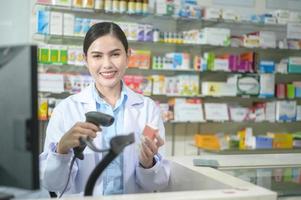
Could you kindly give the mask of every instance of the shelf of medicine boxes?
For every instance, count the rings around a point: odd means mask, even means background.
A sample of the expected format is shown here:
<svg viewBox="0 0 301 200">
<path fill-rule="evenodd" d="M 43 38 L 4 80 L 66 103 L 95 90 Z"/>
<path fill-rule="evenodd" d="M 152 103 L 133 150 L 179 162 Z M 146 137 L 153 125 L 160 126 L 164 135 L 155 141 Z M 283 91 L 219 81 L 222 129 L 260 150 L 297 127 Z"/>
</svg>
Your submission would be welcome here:
<svg viewBox="0 0 301 200">
<path fill-rule="evenodd" d="M 239 99 L 241 101 L 245 100 L 246 101 L 252 101 L 250 102 L 257 101 L 265 101 L 263 102 L 270 101 L 275 101 L 290 100 L 294 100 L 301 101 L 301 98 L 289 98 L 291 99 L 286 98 L 282 98 L 272 97 L 267 98 L 254 96 L 214 96 L 196 95 L 185 95 L 159 94 L 153 94 L 148 96 L 155 98 L 161 98 L 159 97 L 166 98 L 200 98 L 204 100 L 210 100 L 211 103 L 215 98 L 217 101 L 228 102 L 226 101 L 232 102 L 233 100 L 237 100 Z M 39 92 L 45 96 L 57 98 L 65 98 L 71 95 L 73 95 L 69 92 L 54 93 L 52 92 Z M 144 95 L 147 96 L 149 95 Z"/>
<path fill-rule="evenodd" d="M 199 28 L 204 27 L 210 27 L 218 25 L 223 25 L 229 27 L 236 26 L 247 27 L 247 29 L 253 29 L 253 31 L 263 30 L 276 31 L 283 31 L 286 29 L 286 25 L 280 24 L 267 24 L 255 22 L 247 21 L 239 21 L 219 19 L 201 19 L 187 18 L 172 16 L 165 16 L 153 14 L 149 13 L 150 14 L 134 14 L 120 13 L 106 12 L 103 10 L 99 10 L 84 8 L 79 8 L 67 6 L 61 6 L 45 4 L 37 4 L 37 5 L 45 8 L 46 10 L 51 11 L 67 12 L 72 13 L 85 14 L 90 16 L 90 18 L 92 14 L 96 18 L 105 20 L 126 21 L 142 23 L 147 23 L 147 22 L 152 24 L 155 20 L 163 20 L 176 21 L 183 24 L 188 25 L 187 21 L 195 27 L 199 24 Z"/>
<path fill-rule="evenodd" d="M 269 48 L 255 48 L 239 47 L 223 46 L 204 44 L 192 44 L 180 43 L 182 44 L 174 43 L 157 42 L 137 41 L 129 40 L 129 44 L 138 48 L 139 47 L 142 49 L 151 49 L 155 48 L 157 50 L 161 48 L 161 47 L 175 49 L 182 49 L 186 51 L 195 51 L 206 52 L 218 50 L 227 50 L 227 52 L 235 51 L 242 52 L 252 51 L 255 52 L 267 52 L 285 54 L 289 54 L 293 53 L 296 54 L 300 54 L 301 50 L 297 49 L 291 49 Z M 74 36 L 54 35 L 50 35 L 34 34 L 33 39 L 37 41 L 41 41 L 47 44 L 57 44 L 72 45 L 76 45 L 81 46 L 83 43 L 84 36 Z"/>
<path fill-rule="evenodd" d="M 127 71 L 130 74 L 146 75 L 151 74 L 157 74 L 162 73 L 166 74 L 173 73 L 171 74 L 178 73 L 195 73 L 201 75 L 199 76 L 203 76 L 218 75 L 218 76 L 223 75 L 227 76 L 231 74 L 231 75 L 236 74 L 260 74 L 260 72 L 240 72 L 222 71 L 218 70 L 216 71 L 212 70 L 204 71 L 196 70 L 191 68 L 187 69 L 167 69 L 137 68 L 128 68 Z M 77 65 L 63 64 L 45 64 L 39 63 L 39 66 L 42 67 L 42 73 L 44 69 L 53 72 L 71 72 L 88 73 L 87 68 L 84 66 Z M 301 73 L 274 73 L 276 77 L 285 77 L 296 80 L 299 80 L 301 77 Z"/>
</svg>

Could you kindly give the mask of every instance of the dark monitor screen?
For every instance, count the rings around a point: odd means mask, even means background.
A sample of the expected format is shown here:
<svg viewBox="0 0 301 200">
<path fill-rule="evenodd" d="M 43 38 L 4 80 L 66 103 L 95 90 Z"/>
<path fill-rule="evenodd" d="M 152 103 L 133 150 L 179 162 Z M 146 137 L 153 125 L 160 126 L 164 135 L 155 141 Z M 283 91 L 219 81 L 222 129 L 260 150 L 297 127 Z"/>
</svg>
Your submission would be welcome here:
<svg viewBox="0 0 301 200">
<path fill-rule="evenodd" d="M 32 190 L 39 188 L 39 165 L 38 158 L 39 150 L 38 117 L 37 70 L 37 47 L 29 45 L 21 45 L 19 46 L 14 46 L 0 47 L 0 151 L 0 186 L 6 186 Z"/>
</svg>

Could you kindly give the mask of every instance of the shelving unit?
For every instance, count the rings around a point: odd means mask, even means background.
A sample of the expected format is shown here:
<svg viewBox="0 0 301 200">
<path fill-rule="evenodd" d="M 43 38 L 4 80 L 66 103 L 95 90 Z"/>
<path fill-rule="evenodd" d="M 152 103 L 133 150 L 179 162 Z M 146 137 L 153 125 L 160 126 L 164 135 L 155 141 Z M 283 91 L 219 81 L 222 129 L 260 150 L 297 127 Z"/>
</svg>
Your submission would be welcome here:
<svg viewBox="0 0 301 200">
<path fill-rule="evenodd" d="M 146 15 L 136 15 L 108 13 L 91 9 L 84 9 L 68 7 L 47 5 L 37 5 L 37 7 L 41 7 L 46 10 L 67 13 L 72 13 L 79 17 L 127 22 L 152 24 L 157 28 L 167 31 L 172 31 L 177 32 L 193 28 L 198 29 L 205 27 L 227 27 L 239 34 L 263 30 L 267 30 L 276 32 L 282 35 L 286 34 L 286 25 L 272 24 L 263 24 L 247 22 L 239 22 L 220 20 L 186 19 L 167 16 L 158 16 L 150 14 Z M 167 140 L 171 142 L 171 155 L 175 155 L 176 143 L 176 137 L 179 135 L 187 137 L 192 141 L 193 135 L 198 132 L 204 133 L 223 132 L 234 134 L 242 128 L 247 126 L 253 128 L 256 134 L 274 130 L 277 131 L 294 131 L 301 130 L 301 122 L 281 123 L 277 122 L 273 123 L 269 122 L 209 122 L 181 122 L 171 121 L 166 123 Z M 191 44 L 181 44 L 158 42 L 129 41 L 129 45 L 138 49 L 145 50 L 151 50 L 152 53 L 159 55 L 168 52 L 186 52 L 195 55 L 199 55 L 205 52 L 254 52 L 258 53 L 263 58 L 272 58 L 277 61 L 286 56 L 301 56 L 301 51 L 292 49 L 266 48 L 254 48 Z M 189 74 L 198 74 L 200 82 L 209 80 L 216 81 L 225 80 L 228 75 L 235 74 L 245 74 L 238 72 L 212 71 L 198 71 L 191 68 L 187 69 L 172 70 L 168 69 L 140 69 L 128 68 L 127 74 L 147 75 L 162 74 L 166 75 Z M 174 95 L 150 95 L 154 100 L 158 100 L 166 102 L 169 98 L 180 97 L 192 97 L 199 98 L 206 102 L 224 102 L 229 103 L 238 102 L 245 105 L 249 105 L 255 102 L 259 102 L 283 100 L 296 100 L 300 105 L 301 98 L 289 99 L 280 99 L 275 97 L 269 98 L 263 98 L 255 96 L 214 96 L 196 95 L 192 96 Z M 84 38 L 83 36 L 42 35 L 36 34 L 32 37 L 38 42 L 48 44 L 55 44 L 74 45 L 81 46 Z M 40 64 L 41 71 L 70 73 L 71 72 L 88 73 L 87 69 L 83 66 L 65 65 Z M 292 81 L 299 81 L 301 78 L 301 74 L 285 74 L 275 73 L 275 83 L 284 83 Z M 254 150 L 247 151 L 228 150 L 221 153 L 244 153 L 248 152 L 257 153 L 265 153 L 265 150 Z M 44 96 L 58 97 L 65 98 L 71 94 L 65 92 L 58 94 L 43 93 Z M 275 152 L 280 152 L 286 150 L 276 149 L 266 151 Z M 301 152 L 298 148 L 297 152 Z M 184 144 L 186 140 L 184 137 Z"/>
</svg>

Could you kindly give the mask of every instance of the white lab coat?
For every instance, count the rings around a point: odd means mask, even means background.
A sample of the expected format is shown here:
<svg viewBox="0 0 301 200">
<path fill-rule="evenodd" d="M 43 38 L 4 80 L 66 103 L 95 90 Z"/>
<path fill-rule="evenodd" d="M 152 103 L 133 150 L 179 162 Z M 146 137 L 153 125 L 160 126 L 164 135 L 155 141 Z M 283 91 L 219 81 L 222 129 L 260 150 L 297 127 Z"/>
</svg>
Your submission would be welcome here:
<svg viewBox="0 0 301 200">
<path fill-rule="evenodd" d="M 160 147 L 158 155 L 159 159 L 155 165 L 149 169 L 145 169 L 140 166 L 138 158 L 139 154 L 139 145 L 141 138 L 141 134 L 145 125 L 150 124 L 159 128 L 159 132 L 161 137 L 165 138 L 165 132 L 163 123 L 158 106 L 150 99 L 134 92 L 124 85 L 128 96 L 125 106 L 123 131 L 119 134 L 127 134 L 131 132 L 135 133 L 135 143 L 128 146 L 124 149 L 123 158 L 123 169 L 124 193 L 132 193 L 143 192 L 160 191 L 168 185 L 170 173 L 169 161 L 163 159 L 164 151 L 164 146 Z M 73 155 L 72 151 L 65 155 L 60 155 L 55 152 L 56 145 L 60 139 L 76 122 L 85 121 L 85 113 L 89 111 L 96 111 L 96 103 L 92 96 L 93 83 L 91 85 L 79 93 L 71 96 L 61 102 L 54 110 L 47 128 L 44 150 L 40 157 L 42 185 L 49 191 L 61 192 L 66 183 L 71 159 Z M 94 168 L 102 159 L 102 154 L 94 152 L 88 148 L 85 148 L 84 153 L 85 159 L 81 161 L 77 159 L 73 167 L 67 193 L 83 193 L 86 182 L 91 172 Z M 99 178 L 94 189 L 94 195 L 101 194 L 103 190 L 101 178 Z M 100 149 L 102 145 L 101 134 L 100 132 L 93 142 Z"/>
</svg>

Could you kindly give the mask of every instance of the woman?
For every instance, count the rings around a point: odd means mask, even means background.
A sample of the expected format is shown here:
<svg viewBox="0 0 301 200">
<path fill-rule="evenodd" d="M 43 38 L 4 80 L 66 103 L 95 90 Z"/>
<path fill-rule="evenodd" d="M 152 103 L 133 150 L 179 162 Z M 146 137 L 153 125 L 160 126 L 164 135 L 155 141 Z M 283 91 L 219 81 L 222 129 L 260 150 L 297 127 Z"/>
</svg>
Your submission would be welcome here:
<svg viewBox="0 0 301 200">
<path fill-rule="evenodd" d="M 54 110 L 47 129 L 44 150 L 40 157 L 42 169 L 42 184 L 49 191 L 62 192 L 67 182 L 70 162 L 73 156 L 73 148 L 78 146 L 80 137 L 91 137 L 98 148 L 108 148 L 110 140 L 113 136 L 135 132 L 135 143 L 125 148 L 122 154 L 111 163 L 99 179 L 94 190 L 94 194 L 117 194 L 141 192 L 150 192 L 164 189 L 168 184 L 170 173 L 169 163 L 162 158 L 163 152 L 161 147 L 164 143 L 165 132 L 158 106 L 150 99 L 134 92 L 127 87 L 122 81 L 129 60 L 130 52 L 125 34 L 117 24 L 106 22 L 93 25 L 88 31 L 84 40 L 83 49 L 88 70 L 95 82 L 79 93 L 71 96 L 61 102 Z M 101 160 L 103 155 L 92 151 L 88 148 L 84 148 L 84 160 L 76 160 L 71 172 L 71 177 L 67 189 L 67 193 L 82 193 L 90 173 Z M 109 127 L 98 127 L 85 121 L 85 114 L 89 111 L 99 111 L 113 116 L 116 121 Z M 146 124 L 157 127 L 159 131 L 154 141 L 141 135 Z"/>
</svg>

